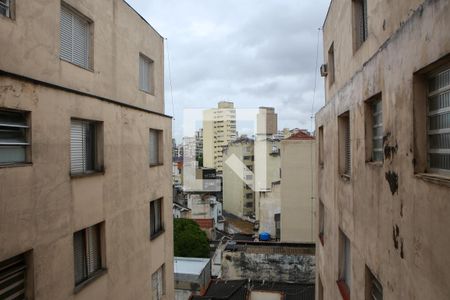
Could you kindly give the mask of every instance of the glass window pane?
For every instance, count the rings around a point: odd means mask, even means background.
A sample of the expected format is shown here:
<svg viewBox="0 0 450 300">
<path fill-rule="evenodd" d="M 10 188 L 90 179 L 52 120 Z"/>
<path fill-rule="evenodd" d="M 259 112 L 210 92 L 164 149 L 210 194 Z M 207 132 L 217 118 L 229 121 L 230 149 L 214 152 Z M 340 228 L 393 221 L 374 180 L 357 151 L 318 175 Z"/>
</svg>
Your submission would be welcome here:
<svg viewBox="0 0 450 300">
<path fill-rule="evenodd" d="M 15 163 L 21 163 L 26 162 L 26 146 L 0 146 L 0 164 Z"/>
</svg>

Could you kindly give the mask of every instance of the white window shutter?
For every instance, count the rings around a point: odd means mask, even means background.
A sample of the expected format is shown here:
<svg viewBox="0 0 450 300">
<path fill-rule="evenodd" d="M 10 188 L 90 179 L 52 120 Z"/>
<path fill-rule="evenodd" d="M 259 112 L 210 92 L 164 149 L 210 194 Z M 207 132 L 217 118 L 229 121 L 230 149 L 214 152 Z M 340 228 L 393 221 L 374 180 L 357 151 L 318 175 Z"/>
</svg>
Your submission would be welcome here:
<svg viewBox="0 0 450 300">
<path fill-rule="evenodd" d="M 99 241 L 98 228 L 97 226 L 93 226 L 86 229 L 87 251 L 87 264 L 88 274 L 91 274 L 100 269 L 101 265 L 99 251 L 100 251 L 99 246 Z"/>
<path fill-rule="evenodd" d="M 344 139 L 345 147 L 345 169 L 344 173 L 348 175 L 350 175 L 351 171 L 351 152 L 350 125 L 350 121 L 348 117 L 347 122 L 345 125 Z"/>
<path fill-rule="evenodd" d="M 73 17 L 72 19 L 72 14 L 68 9 L 63 6 L 61 9 L 60 32 L 60 57 L 65 60 L 72 61 L 72 27 L 73 27 L 72 23 Z"/>
<path fill-rule="evenodd" d="M 85 164 L 86 158 L 85 135 L 85 130 L 83 121 L 77 120 L 72 120 L 71 125 L 71 174 L 83 173 L 86 167 Z"/>
</svg>

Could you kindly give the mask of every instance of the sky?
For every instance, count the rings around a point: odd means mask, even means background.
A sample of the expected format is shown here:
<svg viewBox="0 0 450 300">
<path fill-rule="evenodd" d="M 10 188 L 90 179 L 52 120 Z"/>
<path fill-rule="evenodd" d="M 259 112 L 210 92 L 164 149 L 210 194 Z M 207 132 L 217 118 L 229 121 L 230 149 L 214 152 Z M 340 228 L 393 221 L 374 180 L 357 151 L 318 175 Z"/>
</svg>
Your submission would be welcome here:
<svg viewBox="0 0 450 300">
<path fill-rule="evenodd" d="M 319 68 L 323 61 L 322 34 L 318 29 L 322 26 L 330 0 L 126 0 L 166 39 L 165 58 L 165 113 L 174 117 L 173 134 L 179 143 L 183 135 L 184 113 L 187 109 L 203 109 L 215 107 L 220 100 L 232 101 L 237 109 L 253 109 L 263 106 L 274 107 L 278 115 L 278 128 L 305 128 L 310 130 L 314 127 L 311 116 L 324 104 L 324 84 L 319 72 Z M 252 127 L 238 120 L 237 124 L 239 133 L 252 134 Z M 316 69 L 316 56 L 319 62 Z"/>
</svg>

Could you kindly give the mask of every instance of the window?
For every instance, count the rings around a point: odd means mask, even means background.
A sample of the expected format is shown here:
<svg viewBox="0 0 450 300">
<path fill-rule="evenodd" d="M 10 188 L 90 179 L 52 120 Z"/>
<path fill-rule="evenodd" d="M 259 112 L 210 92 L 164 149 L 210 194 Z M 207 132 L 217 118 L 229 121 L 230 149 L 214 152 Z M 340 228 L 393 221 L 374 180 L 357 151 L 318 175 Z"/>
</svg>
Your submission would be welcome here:
<svg viewBox="0 0 450 300">
<path fill-rule="evenodd" d="M 75 286 L 99 274 L 98 271 L 102 270 L 102 253 L 101 230 L 101 223 L 76 232 L 73 234 L 74 252 L 74 260 Z"/>
<path fill-rule="evenodd" d="M 319 164 L 322 168 L 324 165 L 324 139 L 323 126 L 320 126 L 318 131 L 319 139 Z"/>
<path fill-rule="evenodd" d="M 348 111 L 343 114 L 339 116 L 338 120 L 339 130 L 339 170 L 341 175 L 345 177 L 350 177 L 351 173 L 351 137 L 350 122 L 349 113 Z"/>
<path fill-rule="evenodd" d="M 158 200 L 151 201 L 150 204 L 150 239 L 154 238 L 163 232 L 163 220 L 162 199 L 156 199 Z"/>
<path fill-rule="evenodd" d="M 319 202 L 319 238 L 323 247 L 324 243 L 324 221 L 325 215 L 324 217 L 325 211 L 324 206 L 322 201 L 320 199 Z"/>
<path fill-rule="evenodd" d="M 149 136 L 149 162 L 150 166 L 161 165 L 163 164 L 162 142 L 163 132 L 164 131 L 160 130 L 150 129 Z"/>
<path fill-rule="evenodd" d="M 276 239 L 279 240 L 281 236 L 281 227 L 280 223 L 281 219 L 281 214 L 279 213 L 275 213 L 277 214 L 274 214 L 275 227 L 276 231 Z"/>
<path fill-rule="evenodd" d="M 152 296 L 152 300 L 161 300 L 163 296 L 165 293 L 165 279 L 164 281 L 165 273 L 165 267 L 163 264 L 157 271 L 152 274 L 152 291 L 153 295 Z"/>
<path fill-rule="evenodd" d="M 351 247 L 350 242 L 346 235 L 340 230 L 339 237 L 339 271 L 338 286 L 341 293 L 344 299 L 350 299 L 351 277 Z"/>
<path fill-rule="evenodd" d="M 383 289 L 381 284 L 373 274 L 367 266 L 366 265 L 365 290 L 365 299 L 368 300 L 382 300 L 383 298 Z"/>
<path fill-rule="evenodd" d="M 91 56 L 90 50 L 91 38 L 90 31 L 91 21 L 74 10 L 65 5 L 61 5 L 60 28 L 60 58 L 67 61 L 84 68 L 88 70 L 91 66 Z"/>
<path fill-rule="evenodd" d="M 30 143 L 29 142 L 29 135 L 28 114 L 30 113 L 10 110 L 0 110 L 0 165 L 4 165 L 20 163 L 24 163 L 28 161 Z"/>
<path fill-rule="evenodd" d="M 0 0 L 0 15 L 2 15 L 6 17 L 11 18 L 12 16 L 12 1 L 14 0 Z"/>
<path fill-rule="evenodd" d="M 154 94 L 153 85 L 153 61 L 147 57 L 141 54 L 140 53 L 139 60 L 139 89 L 148 93 Z"/>
<path fill-rule="evenodd" d="M 246 208 L 253 208 L 253 202 L 246 202 L 245 205 Z"/>
<path fill-rule="evenodd" d="M 428 139 L 428 169 L 432 172 L 450 174 L 450 68 L 429 77 L 428 82 L 428 107 L 427 111 L 428 125 L 427 131 Z"/>
<path fill-rule="evenodd" d="M 330 86 L 334 83 L 335 79 L 335 65 L 334 46 L 334 42 L 333 42 L 330 47 L 328 51 L 328 74 L 329 84 Z"/>
<path fill-rule="evenodd" d="M 367 4 L 367 0 L 353 0 L 353 15 L 354 33 L 354 37 L 355 51 L 367 40 L 368 36 L 368 23 Z"/>
<path fill-rule="evenodd" d="M 365 141 L 366 143 L 366 160 L 374 162 L 383 161 L 384 157 L 383 144 L 383 124 L 382 103 L 381 94 L 380 94 L 366 101 L 365 105 L 366 111 L 365 115 L 366 119 L 366 129 L 365 127 L 366 135 Z"/>
<path fill-rule="evenodd" d="M 101 130 L 100 122 L 91 121 L 75 119 L 71 119 L 71 126 L 71 174 L 73 175 L 91 173 L 101 170 L 100 154 L 101 146 L 100 140 Z"/>
<path fill-rule="evenodd" d="M 0 299 L 31 299 L 33 282 L 33 278 L 31 270 L 30 258 L 31 256 L 30 251 L 13 257 L 0 262 Z"/>
</svg>

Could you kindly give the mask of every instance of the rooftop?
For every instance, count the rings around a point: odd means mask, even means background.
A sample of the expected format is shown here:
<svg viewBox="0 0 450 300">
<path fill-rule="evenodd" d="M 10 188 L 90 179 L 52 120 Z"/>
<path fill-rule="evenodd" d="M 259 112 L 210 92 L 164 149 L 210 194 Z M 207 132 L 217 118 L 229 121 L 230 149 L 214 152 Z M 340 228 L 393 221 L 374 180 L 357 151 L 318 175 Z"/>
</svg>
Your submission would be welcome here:
<svg viewBox="0 0 450 300">
<path fill-rule="evenodd" d="M 174 273 L 177 274 L 185 274 L 200 275 L 205 268 L 208 264 L 210 260 L 211 259 L 201 258 L 196 258 L 178 257 L 174 257 Z"/>
<path fill-rule="evenodd" d="M 303 131 L 300 131 L 292 135 L 288 138 L 285 140 L 314 140 L 315 138 L 315 137 Z"/>
</svg>

